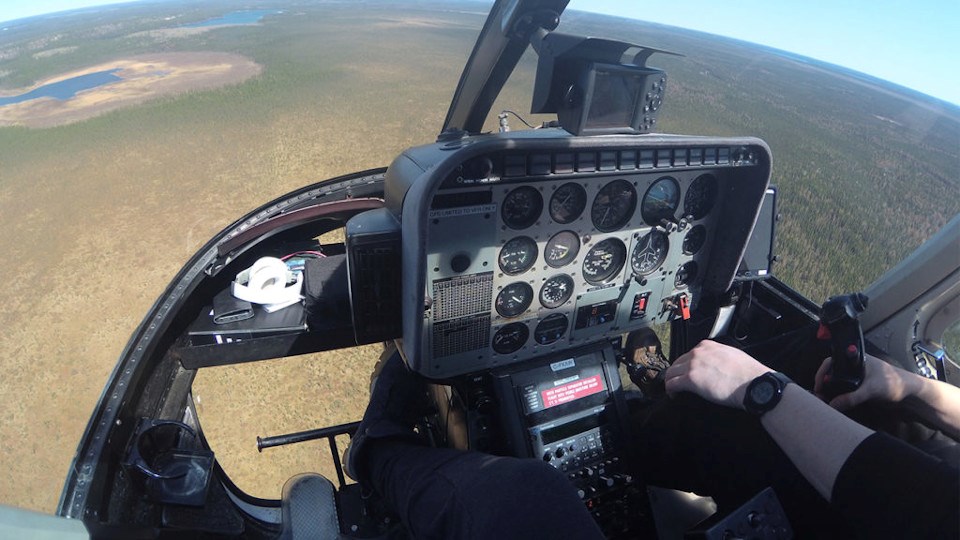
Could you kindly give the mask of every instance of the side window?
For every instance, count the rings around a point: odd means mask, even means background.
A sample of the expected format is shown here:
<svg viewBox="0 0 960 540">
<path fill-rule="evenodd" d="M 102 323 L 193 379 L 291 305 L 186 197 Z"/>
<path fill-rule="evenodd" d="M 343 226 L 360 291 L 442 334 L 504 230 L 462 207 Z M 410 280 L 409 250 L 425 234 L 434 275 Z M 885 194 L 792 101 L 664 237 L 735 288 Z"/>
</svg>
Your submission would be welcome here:
<svg viewBox="0 0 960 540">
<path fill-rule="evenodd" d="M 942 346 L 949 358 L 956 362 L 960 361 L 960 319 L 958 319 L 945 331 L 941 339 Z"/>
<path fill-rule="evenodd" d="M 361 420 L 368 399 L 370 375 L 383 348 L 380 344 L 225 366 L 198 369 L 192 388 L 193 398 L 204 434 L 224 471 L 239 488 L 252 497 L 279 499 L 285 480 L 301 472 L 318 472 L 337 484 L 337 477 L 327 439 L 322 439 L 257 451 L 257 437 L 281 435 L 337 425 Z M 342 454 L 350 438 L 341 435 L 337 440 L 338 454 Z"/>
</svg>

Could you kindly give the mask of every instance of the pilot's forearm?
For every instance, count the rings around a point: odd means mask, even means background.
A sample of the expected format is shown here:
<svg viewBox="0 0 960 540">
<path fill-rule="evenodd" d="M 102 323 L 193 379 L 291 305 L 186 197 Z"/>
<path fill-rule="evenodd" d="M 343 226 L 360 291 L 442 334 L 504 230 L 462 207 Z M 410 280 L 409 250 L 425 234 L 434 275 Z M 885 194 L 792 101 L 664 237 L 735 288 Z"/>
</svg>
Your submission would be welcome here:
<svg viewBox="0 0 960 540">
<path fill-rule="evenodd" d="M 943 382 L 933 380 L 913 374 L 908 374 L 909 380 L 908 386 L 909 394 L 901 403 L 915 413 L 922 419 L 943 431 L 955 439 L 960 440 L 960 388 Z"/>
<path fill-rule="evenodd" d="M 785 387 L 781 402 L 761 418 L 762 425 L 803 475 L 826 500 L 830 500 L 836 478 L 841 468 L 858 445 L 870 435 L 873 431 L 851 420 L 796 384 L 790 384 Z"/>
</svg>

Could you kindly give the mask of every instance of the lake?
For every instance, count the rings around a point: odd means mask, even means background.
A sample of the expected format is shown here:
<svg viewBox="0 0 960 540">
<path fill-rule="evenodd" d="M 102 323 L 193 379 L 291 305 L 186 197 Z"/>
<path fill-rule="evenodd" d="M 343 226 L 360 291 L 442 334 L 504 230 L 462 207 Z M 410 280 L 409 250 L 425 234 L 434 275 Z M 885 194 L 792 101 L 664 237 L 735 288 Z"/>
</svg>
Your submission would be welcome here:
<svg viewBox="0 0 960 540">
<path fill-rule="evenodd" d="M 97 87 L 122 80 L 122 78 L 113 74 L 121 69 L 119 68 L 101 71 L 78 76 L 41 86 L 30 91 L 19 95 L 0 97 L 0 106 L 19 103 L 25 101 L 46 97 L 62 100 L 66 100 L 72 98 L 79 92 Z"/>
<path fill-rule="evenodd" d="M 279 10 L 245 10 L 232 12 L 220 17 L 199 22 L 183 25 L 182 28 L 193 28 L 232 25 L 247 25 L 259 23 L 266 15 L 279 14 L 283 12 Z"/>
</svg>

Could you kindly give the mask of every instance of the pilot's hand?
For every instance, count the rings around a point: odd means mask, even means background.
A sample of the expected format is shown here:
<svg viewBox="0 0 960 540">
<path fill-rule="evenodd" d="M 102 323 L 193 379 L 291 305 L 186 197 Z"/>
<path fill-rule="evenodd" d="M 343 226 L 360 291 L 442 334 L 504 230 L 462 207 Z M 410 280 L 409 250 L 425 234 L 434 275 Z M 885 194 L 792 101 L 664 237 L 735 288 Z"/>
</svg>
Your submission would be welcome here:
<svg viewBox="0 0 960 540">
<path fill-rule="evenodd" d="M 708 340 L 704 340 L 691 350 L 677 359 L 665 373 L 665 389 L 670 396 L 680 392 L 688 391 L 716 404 L 742 409 L 746 387 L 754 378 L 772 370 L 740 350 Z"/>
<path fill-rule="evenodd" d="M 852 392 L 840 395 L 829 401 L 830 405 L 836 409 L 844 411 L 869 400 L 874 400 L 892 402 L 898 402 L 915 392 L 911 384 L 915 382 L 909 373 L 868 354 L 864 354 L 864 378 L 859 388 Z M 826 402 L 826 397 L 822 394 L 824 376 L 829 369 L 833 359 L 828 357 L 821 365 L 816 374 L 814 392 Z"/>
</svg>

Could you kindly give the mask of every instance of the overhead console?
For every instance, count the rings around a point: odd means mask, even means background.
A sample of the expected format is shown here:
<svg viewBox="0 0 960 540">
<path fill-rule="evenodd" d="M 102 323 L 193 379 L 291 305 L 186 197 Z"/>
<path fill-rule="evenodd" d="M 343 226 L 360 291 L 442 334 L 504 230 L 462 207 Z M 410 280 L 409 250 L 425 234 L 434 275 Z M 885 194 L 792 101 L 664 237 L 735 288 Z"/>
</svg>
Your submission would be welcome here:
<svg viewBox="0 0 960 540">
<path fill-rule="evenodd" d="M 755 138 L 726 139 L 674 136 L 642 136 L 574 137 L 556 129 L 468 138 L 410 149 L 395 160 L 386 176 L 386 208 L 355 217 L 348 226 L 347 247 L 402 236 L 402 242 L 385 242 L 402 248 L 401 308 L 405 357 L 412 368 L 427 377 L 444 378 L 515 363 L 597 341 L 658 322 L 685 316 L 729 288 L 755 221 L 769 179 L 770 159 L 766 144 Z M 348 254 L 355 313 L 376 311 L 357 304 L 365 289 L 388 290 L 387 283 L 371 282 L 360 257 Z"/>
</svg>

